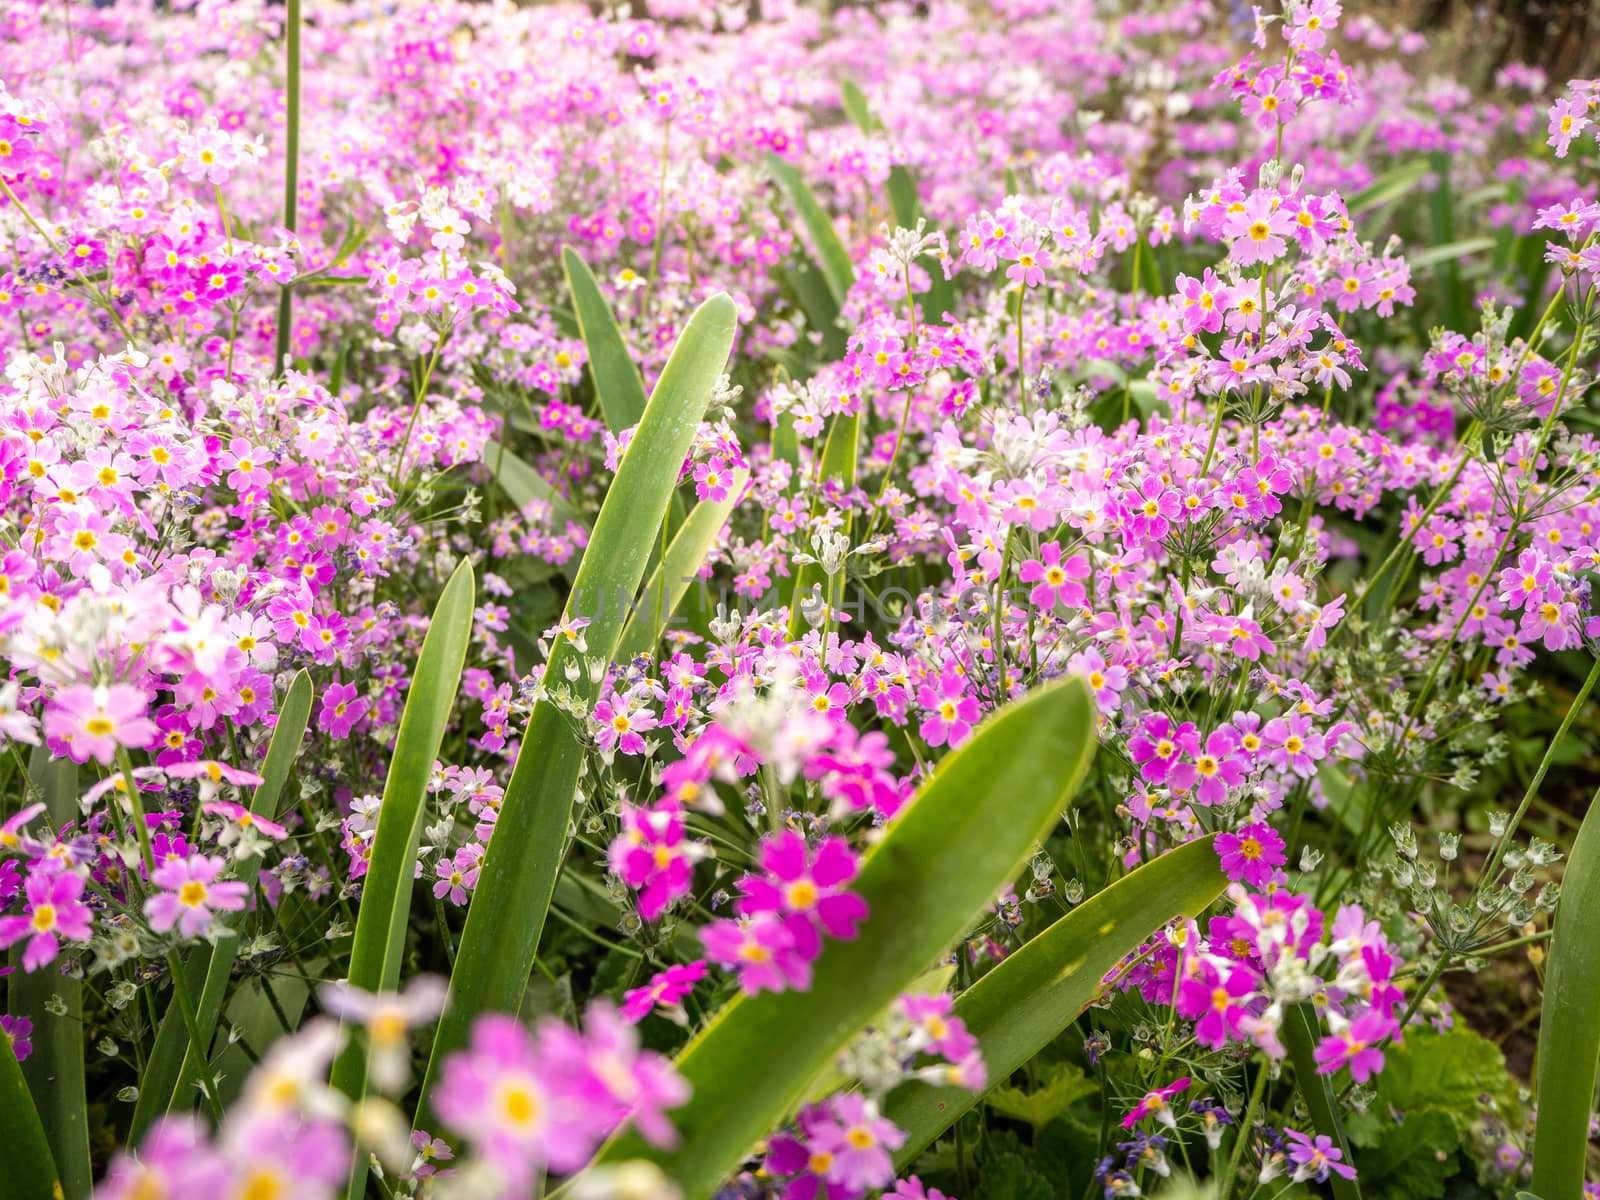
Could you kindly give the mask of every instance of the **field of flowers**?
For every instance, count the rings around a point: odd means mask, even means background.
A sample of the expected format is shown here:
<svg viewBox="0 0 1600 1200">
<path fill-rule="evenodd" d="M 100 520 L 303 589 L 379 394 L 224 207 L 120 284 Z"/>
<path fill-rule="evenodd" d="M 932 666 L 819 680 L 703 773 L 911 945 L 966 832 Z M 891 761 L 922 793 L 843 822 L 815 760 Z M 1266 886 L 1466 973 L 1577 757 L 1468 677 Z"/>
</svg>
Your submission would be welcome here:
<svg viewBox="0 0 1600 1200">
<path fill-rule="evenodd" d="M 1600 1053 L 1600 699 L 1600 409 L 1600 84 L 1505 64 L 1480 88 L 1381 4 L 964 0 L 843 6 L 776 0 L 589 4 L 8 1 L 0 15 L 0 1099 L 5 1200 L 307 1200 L 412 1197 L 721 1200 L 1192 1200 L 1575 1200 L 1600 1193 L 1593 1104 Z"/>
</svg>

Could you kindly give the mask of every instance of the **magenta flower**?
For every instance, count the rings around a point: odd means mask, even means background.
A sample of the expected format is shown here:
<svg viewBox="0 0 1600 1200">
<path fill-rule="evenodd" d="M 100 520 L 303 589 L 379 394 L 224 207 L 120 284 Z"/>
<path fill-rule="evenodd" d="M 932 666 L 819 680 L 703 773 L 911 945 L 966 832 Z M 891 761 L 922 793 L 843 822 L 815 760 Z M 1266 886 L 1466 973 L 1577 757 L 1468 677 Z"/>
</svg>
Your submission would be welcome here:
<svg viewBox="0 0 1600 1200">
<path fill-rule="evenodd" d="M 367 700 L 358 696 L 355 684 L 337 683 L 330 686 L 324 694 L 318 722 L 320 729 L 335 738 L 346 738 L 367 711 Z"/>
<path fill-rule="evenodd" d="M 640 891 L 638 902 L 640 916 L 646 921 L 655 920 L 673 900 L 688 894 L 692 880 L 693 859 L 690 852 L 692 844 L 685 841 L 684 814 L 673 808 L 640 809 L 624 806 L 622 813 L 622 831 L 609 847 L 608 860 L 611 871 L 630 887 Z"/>
<path fill-rule="evenodd" d="M 1221 1049 L 1231 1037 L 1237 1035 L 1248 1012 L 1247 1006 L 1255 994 L 1256 978 L 1254 972 L 1243 966 L 1223 967 L 1202 961 L 1197 974 L 1184 979 L 1178 984 L 1177 1005 L 1180 1015 L 1195 1021 L 1195 1036 L 1199 1043 L 1212 1049 Z"/>
<path fill-rule="evenodd" d="M 620 1011 L 626 1019 L 636 1022 L 641 1020 L 658 1006 L 670 1010 L 678 1009 L 707 971 L 706 960 L 696 960 L 687 964 L 675 964 L 654 975 L 646 986 L 627 991 Z"/>
<path fill-rule="evenodd" d="M 1269 721 L 1262 731 L 1262 738 L 1267 748 L 1266 759 L 1269 764 L 1283 770 L 1288 770 L 1307 780 L 1315 774 L 1317 762 L 1326 755 L 1327 750 L 1324 738 L 1313 729 L 1310 717 L 1300 714 L 1295 714 L 1286 718 L 1280 717 Z"/>
<path fill-rule="evenodd" d="M 807 990 L 811 980 L 810 960 L 796 950 L 792 931 L 787 923 L 773 913 L 760 913 L 737 921 L 725 920 L 714 921 L 699 929 L 700 937 L 709 958 L 722 965 L 737 970 L 741 989 L 748 996 L 764 991 Z"/>
<path fill-rule="evenodd" d="M 157 725 L 145 716 L 148 701 L 140 688 L 125 684 L 94 687 L 77 683 L 62 689 L 52 697 L 45 710 L 44 729 L 47 738 L 63 747 L 64 751 L 74 762 L 83 763 L 93 759 L 103 764 L 111 764 L 119 747 L 138 749 L 149 745 L 158 735 Z"/>
<path fill-rule="evenodd" d="M 1219 834 L 1215 843 L 1223 871 L 1230 879 L 1243 882 L 1257 888 L 1262 888 L 1270 881 L 1276 869 L 1284 865 L 1286 857 L 1283 839 L 1265 822 L 1245 825 L 1238 833 L 1226 832 Z"/>
<path fill-rule="evenodd" d="M 1321 1040 L 1315 1052 L 1318 1073 L 1331 1074 L 1348 1065 L 1356 1082 L 1363 1083 L 1383 1069 L 1385 1060 L 1381 1045 L 1398 1031 L 1399 1026 L 1393 1018 L 1378 1010 L 1368 1010 L 1357 1016 L 1342 1033 L 1333 1034 Z"/>
<path fill-rule="evenodd" d="M 689 1099 L 690 1087 L 662 1054 L 640 1048 L 638 1032 L 605 1001 L 596 1001 L 586 1010 L 582 1034 L 551 1017 L 541 1021 L 537 1037 L 542 1069 L 564 1103 L 588 1109 L 585 1120 L 606 1137 L 626 1120 L 632 1123 L 650 1144 L 668 1149 L 678 1143 L 677 1133 L 665 1113 Z"/>
<path fill-rule="evenodd" d="M 52 962 L 59 954 L 61 937 L 84 942 L 91 936 L 92 912 L 80 899 L 85 887 L 85 878 L 72 871 L 53 869 L 50 864 L 55 860 L 46 859 L 36 866 L 25 880 L 24 889 L 27 905 L 23 915 L 0 917 L 0 948 L 8 947 L 25 938 L 29 939 L 23 955 L 23 970 L 31 972 Z"/>
<path fill-rule="evenodd" d="M 164 933 L 177 925 L 180 935 L 186 938 L 197 937 L 207 929 L 216 912 L 242 910 L 249 892 L 248 885 L 238 881 L 216 881 L 227 864 L 222 857 L 194 855 L 186 859 L 180 858 L 169 859 L 156 866 L 151 878 L 152 883 L 161 890 L 146 899 L 144 910 L 153 930 Z"/>
<path fill-rule="evenodd" d="M 1035 584 L 1029 594 L 1030 602 L 1037 608 L 1048 610 L 1059 604 L 1069 607 L 1082 607 L 1088 598 L 1085 588 L 1077 581 L 1088 577 L 1090 573 L 1089 561 L 1082 555 L 1072 555 L 1063 561 L 1060 546 L 1053 542 L 1047 542 L 1041 547 L 1039 559 L 1028 559 L 1021 564 L 1018 577 L 1021 582 Z"/>
<path fill-rule="evenodd" d="M 1125 1129 L 1131 1129 L 1145 1119 L 1153 1117 L 1170 1128 L 1177 1128 L 1170 1104 L 1172 1097 L 1187 1089 L 1192 1081 L 1186 1075 L 1163 1087 L 1147 1092 L 1124 1118 L 1121 1125 Z"/>
<path fill-rule="evenodd" d="M 953 748 L 966 739 L 981 714 L 977 698 L 966 694 L 968 682 L 964 676 L 953 670 L 945 670 L 938 677 L 936 686 L 924 682 L 918 688 L 918 703 L 929 712 L 919 727 L 919 733 L 930 747 L 948 745 Z"/>
<path fill-rule="evenodd" d="M 1224 726 L 1208 735 L 1203 752 L 1196 753 L 1193 759 L 1180 761 L 1169 771 L 1166 783 L 1177 793 L 1181 794 L 1193 787 L 1196 801 L 1203 805 L 1212 806 L 1226 802 L 1230 788 L 1239 787 L 1245 780 L 1247 763 L 1238 752 L 1238 740 L 1231 728 Z"/>
<path fill-rule="evenodd" d="M 5 1041 L 18 1062 L 27 1059 L 32 1051 L 31 1035 L 33 1031 L 33 1023 L 28 1017 L 18 1016 L 0 1015 L 0 1039 Z"/>
<path fill-rule="evenodd" d="M 858 871 L 858 862 L 843 838 L 831 837 L 823 840 L 812 855 L 802 834 L 786 830 L 764 839 L 759 857 L 766 876 L 744 876 L 739 883 L 744 894 L 735 907 L 742 916 L 771 912 L 782 916 L 792 936 L 795 951 L 810 961 L 821 952 L 821 933 L 843 940 L 854 940 L 858 926 L 868 915 L 867 903 L 844 887 Z"/>
<path fill-rule="evenodd" d="M 831 1120 L 818 1125 L 812 1132 L 810 1146 L 813 1160 L 825 1156 L 827 1164 L 822 1173 L 829 1182 L 855 1192 L 880 1189 L 889 1185 L 895 1177 L 892 1152 L 904 1144 L 906 1133 L 881 1115 L 873 1103 L 855 1091 L 835 1095 L 829 1102 Z"/>
</svg>

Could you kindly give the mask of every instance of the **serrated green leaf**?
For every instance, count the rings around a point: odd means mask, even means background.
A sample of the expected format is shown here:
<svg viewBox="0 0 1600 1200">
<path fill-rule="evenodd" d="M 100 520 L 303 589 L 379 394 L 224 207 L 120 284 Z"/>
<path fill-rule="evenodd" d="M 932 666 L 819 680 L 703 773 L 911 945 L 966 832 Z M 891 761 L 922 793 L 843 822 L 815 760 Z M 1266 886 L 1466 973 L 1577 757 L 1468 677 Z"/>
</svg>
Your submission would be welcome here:
<svg viewBox="0 0 1600 1200">
<path fill-rule="evenodd" d="M 984 1096 L 985 1104 L 1000 1115 L 1028 1123 L 1037 1130 L 1061 1116 L 1077 1101 L 1100 1091 L 1100 1083 L 1091 1079 L 1075 1063 L 1052 1063 L 1046 1070 L 1046 1083 L 1030 1091 L 1019 1087 L 995 1087 Z"/>
<path fill-rule="evenodd" d="M 1467 1135 L 1480 1116 L 1479 1095 L 1488 1094 L 1511 1110 L 1515 1107 L 1514 1092 L 1501 1052 L 1488 1040 L 1468 1029 L 1459 1027 L 1443 1033 L 1414 1028 L 1407 1031 L 1404 1041 L 1387 1049 L 1384 1072 L 1377 1078 L 1378 1101 L 1397 1111 L 1409 1114 L 1433 1111 L 1445 1114 L 1462 1137 Z"/>
<path fill-rule="evenodd" d="M 393 991 L 399 983 L 428 784 L 452 712 L 471 636 L 476 593 L 472 563 L 464 559 L 454 570 L 435 606 L 411 681 L 385 783 L 371 857 L 364 880 L 349 962 L 348 983 L 367 992 Z M 367 1062 L 363 1041 L 352 1037 L 335 1061 L 331 1077 L 334 1086 L 357 1101 L 365 1094 Z"/>
<path fill-rule="evenodd" d="M 1082 681 L 1069 680 L 1035 692 L 993 714 L 967 743 L 943 760 L 924 788 L 865 859 L 853 887 L 871 909 L 853 942 L 830 941 L 816 962 L 812 990 L 736 998 L 679 1056 L 677 1067 L 694 1090 L 691 1100 L 672 1114 L 682 1142 L 675 1150 L 654 1149 L 630 1132 L 601 1150 L 601 1163 L 643 1157 L 659 1163 L 685 1196 L 707 1196 L 798 1103 L 812 1078 L 875 1015 L 956 941 L 1054 825 L 1084 776 L 1095 747 L 1093 704 Z"/>
<path fill-rule="evenodd" d="M 1580 1200 L 1583 1188 L 1589 1125 L 1600 1064 L 1600 923 L 1594 919 L 1600 904 L 1600 797 L 1598 791 L 1588 807 L 1563 876 L 1540 1017 L 1536 1081 L 1537 1121 L 1535 1131 L 1532 1190 L 1546 1200 Z"/>
<path fill-rule="evenodd" d="M 573 301 L 580 333 L 588 355 L 588 367 L 608 428 L 615 434 L 636 424 L 645 410 L 647 398 L 639 371 L 612 312 L 587 264 L 570 247 L 563 247 L 561 255 L 562 266 Z"/>
<path fill-rule="evenodd" d="M 439 1024 L 418 1111 L 420 1119 L 444 1055 L 464 1044 L 473 1017 L 490 1010 L 516 1012 L 526 987 L 566 847 L 566 836 L 583 750 L 566 712 L 547 699 L 537 702 L 530 717 L 468 914 L 451 979 L 450 1004 Z M 625 606 L 636 594 L 683 465 L 731 349 L 736 323 L 735 305 L 724 292 L 704 302 L 687 324 L 662 373 L 607 494 L 568 598 L 565 616 L 588 618 L 586 657 L 567 638 L 558 639 L 544 670 L 545 685 L 567 690 L 579 706 L 592 706 L 602 680 L 582 663 L 585 657 L 612 662 L 625 621 Z"/>
<path fill-rule="evenodd" d="M 979 1194 L 986 1200 L 1055 1200 L 1056 1193 L 1047 1177 L 1031 1169 L 1027 1159 L 1019 1154 L 1007 1153 L 990 1157 L 984 1164 L 980 1175 Z"/>
<path fill-rule="evenodd" d="M 1378 1148 L 1363 1152 L 1360 1165 L 1361 1179 L 1369 1195 L 1376 1200 L 1436 1200 L 1445 1195 L 1448 1182 L 1456 1172 L 1455 1150 L 1461 1143 L 1461 1135 L 1445 1112 L 1434 1110 L 1404 1116 L 1398 1125 L 1391 1121 L 1386 1123 L 1386 1135 Z"/>
<path fill-rule="evenodd" d="M 650 650 L 658 643 L 671 617 L 696 579 L 700 568 L 748 483 L 750 473 L 743 469 L 733 469 L 726 480 L 727 496 L 721 501 L 702 500 L 687 516 L 668 547 L 663 566 L 657 566 L 643 586 L 638 607 L 633 611 L 619 639 L 615 654 L 616 661 L 625 661 Z"/>
<path fill-rule="evenodd" d="M 203 1065 L 193 1051 L 175 996 L 171 1001 L 140 1079 L 139 1096 L 130 1125 L 129 1144 L 137 1144 L 157 1118 L 175 1109 L 192 1107 L 194 1081 L 200 1077 Z M 313 703 L 314 690 L 309 674 L 303 669 L 295 677 L 281 704 L 271 741 L 260 772 L 263 782 L 255 789 L 249 808 L 253 814 L 273 819 L 279 815 L 282 791 L 301 747 Z M 185 967 L 191 993 L 197 995 L 196 1016 L 202 1044 L 209 1044 L 223 1006 L 239 943 L 237 934 L 229 934 L 212 945 L 200 945 L 190 951 Z M 241 861 L 235 874 L 253 885 L 258 860 Z"/>
<path fill-rule="evenodd" d="M 1102 977 L 1154 930 L 1177 916 L 1197 916 L 1221 893 L 1226 882 L 1210 835 L 1179 847 L 1129 874 L 1067 914 L 1007 958 L 959 997 L 954 1010 L 979 1041 L 991 1081 L 1001 1082 L 1061 1033 L 1100 992 Z M 979 1099 L 965 1089 L 912 1082 L 890 1095 L 883 1113 L 909 1134 L 895 1159 L 902 1168 Z"/>
</svg>

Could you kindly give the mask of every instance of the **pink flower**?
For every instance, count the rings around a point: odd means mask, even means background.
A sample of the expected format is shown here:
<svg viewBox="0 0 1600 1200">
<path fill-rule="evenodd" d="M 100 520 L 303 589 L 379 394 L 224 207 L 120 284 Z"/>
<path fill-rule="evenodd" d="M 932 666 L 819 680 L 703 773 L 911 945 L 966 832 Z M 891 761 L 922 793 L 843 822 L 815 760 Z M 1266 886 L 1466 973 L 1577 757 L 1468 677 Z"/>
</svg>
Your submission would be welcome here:
<svg viewBox="0 0 1600 1200">
<path fill-rule="evenodd" d="M 23 955 L 23 970 L 31 972 L 52 962 L 59 954 L 61 937 L 84 942 L 91 936 L 92 912 L 80 899 L 85 887 L 85 878 L 72 871 L 51 870 L 48 864 L 55 860 L 45 860 L 35 867 L 23 885 L 28 907 L 21 916 L 0 917 L 0 948 L 8 947 L 25 938 L 29 939 Z"/>
<path fill-rule="evenodd" d="M 1123 1129 L 1131 1129 L 1147 1118 L 1154 1117 L 1161 1123 L 1176 1129 L 1176 1121 L 1169 1106 L 1171 1098 L 1190 1087 L 1191 1080 L 1186 1075 L 1166 1086 L 1146 1093 L 1123 1119 L 1122 1124 Z"/>
<path fill-rule="evenodd" d="M 730 483 L 732 479 L 732 472 L 724 459 L 716 458 L 709 462 L 698 465 L 693 473 L 696 483 L 696 493 L 699 499 L 720 502 L 727 498 Z"/>
<path fill-rule="evenodd" d="M 1238 833 L 1223 833 L 1218 835 L 1216 846 L 1224 873 L 1232 880 L 1240 881 L 1261 889 L 1270 881 L 1275 870 L 1285 864 L 1286 858 L 1283 839 L 1270 826 L 1262 822 L 1245 825 Z"/>
<path fill-rule="evenodd" d="M 976 697 L 966 694 L 967 678 L 952 670 L 945 670 L 938 678 L 936 687 L 927 683 L 921 684 L 918 690 L 918 703 L 930 713 L 924 719 L 918 732 L 931 748 L 947 744 L 953 748 L 965 740 L 981 713 Z"/>
<path fill-rule="evenodd" d="M 675 1010 L 707 973 L 706 960 L 697 960 L 687 964 L 675 964 L 654 975 L 646 986 L 629 990 L 625 994 L 621 1012 L 626 1019 L 638 1022 L 658 1006 Z"/>
<path fill-rule="evenodd" d="M 1041 547 L 1039 559 L 1028 559 L 1021 564 L 1018 577 L 1022 582 L 1035 584 L 1029 595 L 1030 602 L 1037 608 L 1048 610 L 1054 608 L 1058 603 L 1070 607 L 1082 607 L 1088 597 L 1083 586 L 1075 581 L 1087 578 L 1091 572 L 1088 561 L 1084 555 L 1073 555 L 1062 561 L 1060 545 L 1049 541 Z"/>
<path fill-rule="evenodd" d="M 638 1032 L 605 1001 L 595 1001 L 586 1012 L 582 1034 L 551 1017 L 540 1022 L 538 1039 L 542 1071 L 565 1102 L 585 1109 L 584 1122 L 605 1135 L 629 1120 L 649 1142 L 659 1147 L 675 1147 L 678 1135 L 664 1112 L 687 1101 L 691 1088 L 663 1055 L 640 1048 Z"/>
<path fill-rule="evenodd" d="M 0 1015 L 0 1037 L 8 1046 L 19 1063 L 28 1058 L 32 1051 L 31 1035 L 33 1031 L 33 1023 L 28 1017 L 20 1016 Z"/>
<path fill-rule="evenodd" d="M 111 764 L 119 747 L 143 748 L 155 739 L 159 732 L 154 722 L 145 717 L 148 700 L 140 688 L 125 684 L 94 687 L 76 683 L 63 689 L 49 701 L 44 718 L 45 737 L 62 746 L 67 756 L 79 764 L 93 759 L 103 764 Z"/>
<path fill-rule="evenodd" d="M 152 883 L 163 890 L 149 897 L 143 907 L 153 930 L 164 933 L 176 925 L 184 938 L 196 937 L 205 931 L 217 911 L 235 911 L 243 909 L 250 889 L 245 883 L 234 881 L 215 882 L 227 864 L 222 857 L 195 855 L 185 859 L 170 859 L 158 865 L 151 876 Z"/>
<path fill-rule="evenodd" d="M 748 996 L 763 991 L 807 990 L 810 986 L 811 970 L 808 959 L 796 952 L 792 931 L 782 919 L 771 913 L 760 913 L 737 921 L 723 920 L 711 922 L 699 931 L 708 956 L 717 963 L 737 970 L 741 989 Z"/>
<path fill-rule="evenodd" d="M 1185 760 L 1174 766 L 1168 774 L 1167 783 L 1175 792 L 1183 793 L 1193 786 L 1196 802 L 1210 807 L 1227 801 L 1229 790 L 1242 784 L 1246 773 L 1246 761 L 1238 753 L 1238 740 L 1230 728 L 1222 727 L 1209 734 L 1203 752 L 1196 754 L 1192 761 Z"/>
<path fill-rule="evenodd" d="M 348 737 L 355 726 L 367 712 L 367 700 L 358 696 L 355 684 L 336 683 L 330 686 L 324 694 L 318 722 L 319 728 L 333 737 L 341 739 Z"/>
<path fill-rule="evenodd" d="M 1399 1030 L 1398 1022 L 1378 1010 L 1368 1010 L 1357 1016 L 1342 1032 L 1322 1039 L 1315 1051 L 1318 1073 L 1331 1074 L 1348 1065 L 1356 1082 L 1364 1083 L 1373 1075 L 1382 1071 L 1385 1060 L 1381 1044 Z"/>
<path fill-rule="evenodd" d="M 432 893 L 438 899 L 449 897 L 451 903 L 460 906 L 467 904 L 470 892 L 474 889 L 481 871 L 482 849 L 474 845 L 458 849 L 453 858 L 444 855 L 435 865 L 436 880 Z"/>
<path fill-rule="evenodd" d="M 857 1092 L 845 1092 L 830 1099 L 831 1120 L 818 1125 L 812 1132 L 810 1144 L 813 1157 L 826 1154 L 828 1164 L 822 1173 L 829 1182 L 856 1192 L 883 1188 L 893 1181 L 895 1175 L 892 1152 L 904 1144 L 906 1133 L 879 1114 L 875 1105 Z"/>
<path fill-rule="evenodd" d="M 622 813 L 622 831 L 608 848 L 609 869 L 631 888 L 639 889 L 639 915 L 646 921 L 655 920 L 674 899 L 687 894 L 690 888 L 693 864 L 685 834 L 684 815 L 674 808 L 641 809 L 624 806 Z"/>
<path fill-rule="evenodd" d="M 1199 1043 L 1212 1049 L 1221 1049 L 1229 1039 L 1237 1034 L 1248 1011 L 1246 1007 L 1255 994 L 1256 978 L 1253 971 L 1243 966 L 1222 966 L 1203 961 L 1197 974 L 1181 980 L 1177 996 L 1177 1005 L 1180 1015 L 1196 1021 L 1195 1036 Z"/>
<path fill-rule="evenodd" d="M 855 876 L 859 865 L 844 838 L 832 837 L 823 840 L 810 856 L 804 836 L 786 829 L 764 840 L 759 857 L 766 876 L 746 875 L 739 883 L 744 894 L 735 909 L 742 916 L 773 912 L 782 916 L 793 938 L 794 950 L 810 962 L 821 952 L 821 933 L 843 940 L 854 940 L 859 923 L 868 917 L 868 905 L 858 895 L 843 888 Z"/>
<path fill-rule="evenodd" d="M 1274 718 L 1262 729 L 1262 737 L 1267 747 L 1266 760 L 1271 766 L 1291 771 L 1305 780 L 1315 775 L 1317 761 L 1327 753 L 1324 737 L 1313 730 L 1310 717 L 1296 714 L 1285 718 Z"/>
</svg>

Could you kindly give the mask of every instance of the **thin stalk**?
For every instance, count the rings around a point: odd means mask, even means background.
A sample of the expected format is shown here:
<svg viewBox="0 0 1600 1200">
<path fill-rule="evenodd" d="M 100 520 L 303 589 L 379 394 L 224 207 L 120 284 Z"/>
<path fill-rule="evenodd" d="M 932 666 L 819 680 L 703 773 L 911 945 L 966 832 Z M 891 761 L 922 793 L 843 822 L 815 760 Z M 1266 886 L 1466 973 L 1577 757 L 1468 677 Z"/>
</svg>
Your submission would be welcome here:
<svg viewBox="0 0 1600 1200">
<path fill-rule="evenodd" d="M 301 0 L 286 0 L 286 43 L 287 65 L 286 98 L 286 151 L 283 225 L 292 235 L 297 229 L 298 166 L 300 133 L 301 58 Z M 292 281 L 282 286 L 279 301 L 273 370 L 282 369 L 289 354 L 292 316 Z"/>
</svg>

